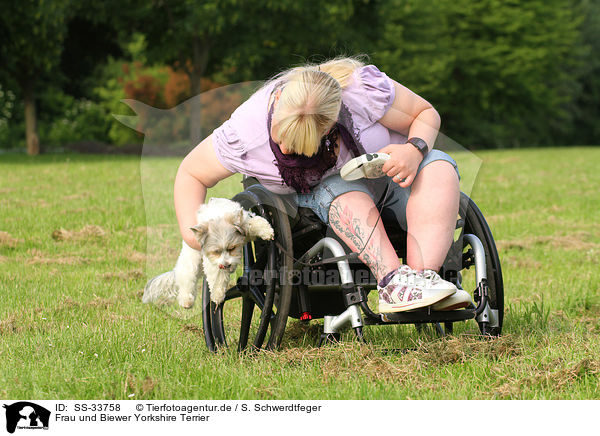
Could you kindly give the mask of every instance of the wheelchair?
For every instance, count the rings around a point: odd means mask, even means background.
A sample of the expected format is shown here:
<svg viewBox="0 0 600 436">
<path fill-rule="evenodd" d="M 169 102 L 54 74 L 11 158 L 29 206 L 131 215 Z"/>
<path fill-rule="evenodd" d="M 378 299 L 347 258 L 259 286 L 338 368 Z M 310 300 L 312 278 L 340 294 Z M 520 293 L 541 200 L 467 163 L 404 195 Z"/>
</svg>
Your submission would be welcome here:
<svg viewBox="0 0 600 436">
<path fill-rule="evenodd" d="M 243 255 L 243 271 L 227 292 L 224 302 L 218 305 L 210 301 L 209 290 L 205 279 L 202 291 L 202 314 L 204 338 L 208 349 L 214 353 L 221 347 L 228 347 L 237 340 L 237 351 L 265 349 L 272 350 L 280 348 L 289 317 L 307 322 L 313 319 L 323 319 L 323 331 L 318 345 L 339 340 L 341 331 L 351 327 L 359 341 L 366 342 L 362 327 L 372 325 L 415 324 L 418 329 L 431 324 L 440 335 L 452 334 L 454 322 L 474 320 L 483 336 L 499 336 L 502 330 L 504 307 L 502 272 L 498 254 L 491 231 L 478 207 L 466 194 L 461 194 L 454 241 L 439 274 L 460 288 L 471 292 L 473 302 L 469 307 L 448 311 L 434 311 L 429 307 L 407 312 L 391 313 L 377 313 L 369 303 L 368 293 L 377 289 L 377 284 L 369 269 L 360 261 L 349 262 L 354 253 L 347 254 L 347 248 L 310 209 L 293 206 L 285 197 L 274 194 L 250 177 L 243 180 L 244 190 L 232 198 L 246 209 L 266 218 L 274 228 L 275 238 L 271 241 L 254 241 L 245 245 Z M 385 229 L 400 259 L 406 257 L 406 232 L 397 224 L 397 220 L 384 209 L 380 213 Z"/>
</svg>

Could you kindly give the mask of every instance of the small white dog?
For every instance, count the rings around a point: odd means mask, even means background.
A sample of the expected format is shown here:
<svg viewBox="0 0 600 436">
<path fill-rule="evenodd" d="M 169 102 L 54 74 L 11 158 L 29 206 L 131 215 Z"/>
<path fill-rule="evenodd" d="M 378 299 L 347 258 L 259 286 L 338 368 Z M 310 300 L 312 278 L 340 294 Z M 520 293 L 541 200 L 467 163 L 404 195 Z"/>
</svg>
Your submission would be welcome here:
<svg viewBox="0 0 600 436">
<path fill-rule="evenodd" d="M 198 251 L 183 242 L 182 249 L 174 269 L 151 279 L 146 285 L 142 301 L 146 303 L 157 301 L 166 301 L 176 296 L 180 307 L 191 308 L 194 304 L 197 293 L 197 283 L 203 272 L 208 282 L 211 300 L 217 304 L 223 303 L 230 281 L 230 277 L 242 260 L 242 250 L 245 243 L 259 238 L 265 240 L 273 239 L 275 233 L 267 220 L 243 209 L 238 203 L 222 198 L 211 198 L 208 203 L 201 205 L 197 212 L 197 226 L 191 227 L 202 249 Z"/>
</svg>

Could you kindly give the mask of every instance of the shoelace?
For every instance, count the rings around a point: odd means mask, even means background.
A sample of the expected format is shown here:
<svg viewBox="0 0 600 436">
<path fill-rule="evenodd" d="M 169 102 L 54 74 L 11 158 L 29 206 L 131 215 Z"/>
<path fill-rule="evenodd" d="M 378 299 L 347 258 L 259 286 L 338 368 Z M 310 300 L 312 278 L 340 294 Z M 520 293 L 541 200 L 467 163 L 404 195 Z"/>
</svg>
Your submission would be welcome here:
<svg viewBox="0 0 600 436">
<path fill-rule="evenodd" d="M 431 285 L 435 285 L 441 281 L 441 278 L 438 273 L 432 270 L 425 270 L 419 274 L 424 280 L 429 282 Z"/>
<path fill-rule="evenodd" d="M 418 272 L 406 265 L 402 265 L 398 270 L 399 276 L 399 280 L 400 284 L 414 286 L 418 278 Z"/>
<path fill-rule="evenodd" d="M 430 269 L 422 271 L 417 271 L 412 269 L 406 265 L 402 265 L 398 271 L 400 275 L 399 280 L 401 284 L 417 286 L 422 286 L 427 287 L 435 285 L 441 281 L 441 278 L 438 273 Z"/>
<path fill-rule="evenodd" d="M 442 280 L 438 273 L 433 270 L 416 271 L 406 265 L 402 265 L 398 270 L 398 281 L 400 285 L 422 288 L 427 288 L 435 285 Z"/>
</svg>

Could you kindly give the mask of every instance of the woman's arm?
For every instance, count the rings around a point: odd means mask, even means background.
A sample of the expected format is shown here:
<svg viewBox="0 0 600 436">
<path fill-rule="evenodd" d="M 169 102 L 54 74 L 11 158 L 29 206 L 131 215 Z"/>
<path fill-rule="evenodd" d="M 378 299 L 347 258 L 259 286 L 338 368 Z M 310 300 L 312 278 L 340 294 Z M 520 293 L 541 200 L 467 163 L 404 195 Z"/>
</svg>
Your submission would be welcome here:
<svg viewBox="0 0 600 436">
<path fill-rule="evenodd" d="M 196 213 L 200 205 L 204 203 L 206 196 L 207 188 L 214 186 L 217 182 L 234 174 L 222 166 L 215 153 L 211 135 L 204 140 L 187 155 L 180 165 L 175 179 L 174 192 L 175 209 L 182 237 L 187 244 L 198 251 L 200 247 L 190 228 L 196 224 Z"/>
<path fill-rule="evenodd" d="M 379 123 L 388 128 L 406 135 L 408 138 L 417 137 L 423 139 L 427 144 L 430 151 L 432 149 L 438 134 L 441 121 L 439 114 L 431 104 L 421 97 L 395 81 L 395 98 L 391 107 L 381 119 Z M 405 187 L 410 186 L 414 179 L 418 167 L 423 157 L 419 150 L 411 144 L 391 144 L 378 151 L 390 154 L 391 158 L 382 169 L 390 177 L 398 176 L 399 179 L 406 179 L 398 185 Z"/>
</svg>

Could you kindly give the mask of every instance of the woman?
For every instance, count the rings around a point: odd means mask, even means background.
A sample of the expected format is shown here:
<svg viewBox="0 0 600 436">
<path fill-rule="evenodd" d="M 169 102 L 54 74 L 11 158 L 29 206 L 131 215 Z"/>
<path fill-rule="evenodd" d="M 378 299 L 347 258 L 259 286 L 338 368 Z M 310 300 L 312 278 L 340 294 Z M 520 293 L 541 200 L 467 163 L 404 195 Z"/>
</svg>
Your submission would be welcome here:
<svg viewBox="0 0 600 436">
<path fill-rule="evenodd" d="M 285 71 L 268 82 L 236 110 L 228 120 L 188 154 L 181 164 L 175 180 L 175 206 L 181 234 L 185 242 L 193 248 L 200 249 L 190 229 L 195 223 L 196 211 L 205 199 L 207 189 L 223 179 L 239 172 L 256 178 L 271 191 L 282 194 L 296 193 L 299 206 L 310 207 L 359 257 L 372 271 L 379 284 L 379 311 L 396 312 L 432 305 L 437 311 L 469 304 L 469 295 L 437 275 L 452 241 L 459 204 L 459 179 L 456 164 L 450 156 L 432 148 L 438 133 L 440 118 L 437 112 L 426 100 L 389 78 L 375 67 L 351 58 L 338 58 L 319 65 L 310 65 Z M 389 176 L 378 180 L 394 187 L 386 197 L 386 207 L 392 207 L 400 223 L 408 232 L 406 265 L 401 265 L 381 223 L 377 218 L 381 189 L 366 180 L 344 181 L 338 174 L 342 165 L 357 155 L 379 151 L 391 155 L 382 170 Z"/>
</svg>

